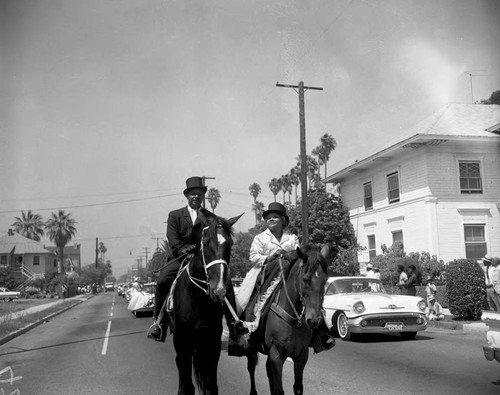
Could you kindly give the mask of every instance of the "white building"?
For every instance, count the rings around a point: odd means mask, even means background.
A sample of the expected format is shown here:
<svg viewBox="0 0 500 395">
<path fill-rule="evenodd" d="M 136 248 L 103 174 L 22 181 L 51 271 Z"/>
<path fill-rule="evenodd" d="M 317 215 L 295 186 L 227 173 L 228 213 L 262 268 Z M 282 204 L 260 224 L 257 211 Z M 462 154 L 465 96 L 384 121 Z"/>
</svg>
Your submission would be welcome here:
<svg viewBox="0 0 500 395">
<path fill-rule="evenodd" d="M 395 141 L 381 148 L 375 153 L 327 177 L 324 182 L 339 183 L 342 201 L 350 209 L 350 217 L 356 233 L 358 243 L 367 248 L 359 256 L 359 262 L 368 262 L 370 258 L 381 253 L 381 243 L 390 246 L 397 240 L 403 241 L 405 252 L 428 252 L 447 262 L 460 258 L 470 258 L 479 259 L 485 255 L 500 256 L 500 105 L 450 104 L 398 137 Z"/>
</svg>

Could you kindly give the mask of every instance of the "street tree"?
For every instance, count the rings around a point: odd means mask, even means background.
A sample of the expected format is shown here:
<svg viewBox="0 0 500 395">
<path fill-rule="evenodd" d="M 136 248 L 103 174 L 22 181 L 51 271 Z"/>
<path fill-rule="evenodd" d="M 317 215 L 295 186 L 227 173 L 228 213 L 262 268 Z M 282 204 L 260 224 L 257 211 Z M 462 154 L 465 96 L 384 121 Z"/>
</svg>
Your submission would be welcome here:
<svg viewBox="0 0 500 395">
<path fill-rule="evenodd" d="M 272 178 L 269 182 L 268 184 L 271 191 L 274 197 L 274 201 L 276 202 L 276 197 L 279 192 L 280 192 L 281 188 L 280 180 L 276 178 Z"/>
<path fill-rule="evenodd" d="M 76 235 L 76 229 L 75 225 L 77 224 L 76 220 L 72 218 L 70 213 L 67 213 L 63 210 L 59 210 L 57 214 L 53 213 L 51 217 L 46 221 L 45 228 L 49 239 L 55 244 L 59 251 L 58 273 L 63 273 L 63 266 L 64 248 L 68 243 Z"/>
<path fill-rule="evenodd" d="M 261 192 L 261 188 L 259 184 L 254 182 L 249 187 L 250 195 L 253 197 L 254 201 L 252 208 L 252 209 L 255 213 L 256 223 L 257 224 L 259 220 L 258 216 L 259 212 L 259 207 L 257 204 L 257 199 L 259 195 Z"/>
<path fill-rule="evenodd" d="M 312 154 L 318 157 L 318 162 L 320 166 L 324 165 L 324 169 L 325 179 L 327 176 L 327 163 L 330 158 L 330 154 L 334 151 L 337 146 L 337 142 L 332 136 L 326 133 L 320 137 L 320 145 L 313 149 Z M 319 167 L 318 170 L 319 172 Z"/>
<path fill-rule="evenodd" d="M 357 250 L 357 244 L 354 229 L 350 221 L 348 209 L 343 204 L 340 198 L 329 193 L 323 188 L 308 191 L 308 224 L 309 240 L 301 240 L 301 245 L 313 244 L 318 247 L 327 244 L 335 246 L 340 252 L 338 258 L 329 263 L 330 272 L 332 272 L 335 266 L 341 266 L 352 275 L 359 268 L 357 261 L 357 254 L 348 252 L 353 249 Z M 301 203 L 299 200 L 298 204 L 290 208 L 289 213 L 290 221 L 289 228 L 291 232 L 297 234 L 300 240 L 302 225 L 302 212 Z"/>
<path fill-rule="evenodd" d="M 265 207 L 264 203 L 263 203 L 259 201 L 254 201 L 256 202 L 252 205 L 252 209 L 255 213 L 256 223 L 256 225 L 260 222 L 262 218 L 262 214 L 264 211 Z"/>
<path fill-rule="evenodd" d="M 492 93 L 489 98 L 490 99 L 482 100 L 481 99 L 480 104 L 486 104 L 490 105 L 493 104 L 500 105 L 500 90 L 499 90 L 492 92 Z"/>
<path fill-rule="evenodd" d="M 306 173 L 308 180 L 309 189 L 314 185 L 315 175 L 319 174 L 318 173 L 319 168 L 319 164 L 317 160 L 313 157 L 310 155 L 306 155 Z M 299 170 L 299 174 L 301 174 L 301 164 L 302 162 L 300 154 L 296 159 L 297 161 L 297 166 Z M 306 186 L 302 185 L 301 187 L 303 188 Z"/>
<path fill-rule="evenodd" d="M 104 263 L 105 261 L 105 255 L 107 251 L 107 247 L 105 246 L 103 242 L 99 242 L 98 249 L 101 255 L 101 262 Z"/>
<path fill-rule="evenodd" d="M 290 181 L 294 188 L 295 196 L 295 204 L 297 204 L 297 191 L 298 187 L 300 184 L 300 166 L 296 166 L 290 170 L 288 174 Z"/>
<path fill-rule="evenodd" d="M 221 197 L 219 190 L 215 188 L 210 188 L 207 193 L 207 199 L 212 209 L 212 212 L 215 213 L 215 209 L 218 205 L 220 201 Z"/>
<path fill-rule="evenodd" d="M 292 183 L 290 178 L 288 174 L 287 174 L 280 176 L 281 188 L 281 189 L 283 193 L 283 205 L 285 205 L 286 201 L 285 202 L 287 192 L 289 195 L 289 204 L 291 204 L 291 193 L 293 189 Z"/>
<path fill-rule="evenodd" d="M 14 231 L 19 234 L 32 240 L 39 241 L 44 234 L 44 223 L 42 218 L 39 214 L 35 214 L 30 210 L 26 211 L 28 212 L 21 211 L 21 217 L 15 217 L 15 222 L 11 225 Z"/>
</svg>

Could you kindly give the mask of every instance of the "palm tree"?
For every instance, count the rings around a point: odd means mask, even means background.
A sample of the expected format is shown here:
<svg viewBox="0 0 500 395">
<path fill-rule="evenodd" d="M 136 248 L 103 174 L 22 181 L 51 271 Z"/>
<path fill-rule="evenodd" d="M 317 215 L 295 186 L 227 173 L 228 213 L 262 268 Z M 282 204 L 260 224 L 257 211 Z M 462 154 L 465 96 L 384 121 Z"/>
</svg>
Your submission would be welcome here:
<svg viewBox="0 0 500 395">
<path fill-rule="evenodd" d="M 257 183 L 252 183 L 249 187 L 250 194 L 253 198 L 255 204 L 256 200 L 261 192 L 261 188 L 259 184 Z"/>
<path fill-rule="evenodd" d="M 276 203 L 276 197 L 279 192 L 281 189 L 280 179 L 274 178 L 268 183 L 270 189 L 274 196 L 274 200 Z"/>
<path fill-rule="evenodd" d="M 75 236 L 76 232 L 75 226 L 77 222 L 72 218 L 70 213 L 66 214 L 64 210 L 59 210 L 58 214 L 52 213 L 52 217 L 46 222 L 45 227 L 49 238 L 56 246 L 59 250 L 59 254 L 58 273 L 62 273 L 63 257 L 64 248 L 71 239 Z"/>
<path fill-rule="evenodd" d="M 336 140 L 329 134 L 325 133 L 320 139 L 320 145 L 313 150 L 312 154 L 318 157 L 319 165 L 325 165 L 325 179 L 327 176 L 327 163 L 330 157 L 331 152 L 334 151 L 337 146 Z"/>
<path fill-rule="evenodd" d="M 265 206 L 262 202 L 258 201 L 254 201 L 256 202 L 252 205 L 252 209 L 255 213 L 256 217 L 256 225 L 260 222 L 262 218 L 262 214 L 265 210 Z"/>
<path fill-rule="evenodd" d="M 44 223 L 42 218 L 40 215 L 32 213 L 29 209 L 26 214 L 23 210 L 21 213 L 21 217 L 15 217 L 15 222 L 11 225 L 16 233 L 17 233 L 32 240 L 39 241 L 44 234 Z"/>
<path fill-rule="evenodd" d="M 290 170 L 288 175 L 291 183 L 294 187 L 295 191 L 295 204 L 297 204 L 297 191 L 298 187 L 300 184 L 300 167 L 296 166 Z"/>
<path fill-rule="evenodd" d="M 261 188 L 259 184 L 257 183 L 252 183 L 249 187 L 250 195 L 253 197 L 254 201 L 254 206 L 257 202 L 257 198 L 261 192 Z M 256 225 L 259 221 L 257 215 L 258 214 L 256 210 L 254 210 L 256 215 Z"/>
<path fill-rule="evenodd" d="M 290 200 L 290 196 L 292 189 L 292 184 L 288 174 L 284 175 L 283 174 L 280 178 L 281 184 L 281 189 L 283 193 L 283 205 L 285 205 L 285 194 L 288 193 L 289 193 L 289 204 L 291 204 Z"/>
<path fill-rule="evenodd" d="M 311 188 L 315 174 L 318 173 L 319 165 L 318 161 L 310 155 L 306 155 L 306 163 L 307 169 L 306 173 L 308 178 L 309 189 Z M 301 157 L 300 155 L 296 158 L 297 160 L 297 166 L 300 171 L 301 167 Z M 301 186 L 304 187 L 308 187 L 306 186 Z"/>
<path fill-rule="evenodd" d="M 207 200 L 208 200 L 214 214 L 216 208 L 220 201 L 221 197 L 219 190 L 215 188 L 210 188 L 207 193 Z"/>
<path fill-rule="evenodd" d="M 101 254 L 101 263 L 103 263 L 105 262 L 104 257 L 105 259 L 105 253 L 107 252 L 107 248 L 104 244 L 103 242 L 99 242 L 99 244 L 98 249 Z"/>
</svg>

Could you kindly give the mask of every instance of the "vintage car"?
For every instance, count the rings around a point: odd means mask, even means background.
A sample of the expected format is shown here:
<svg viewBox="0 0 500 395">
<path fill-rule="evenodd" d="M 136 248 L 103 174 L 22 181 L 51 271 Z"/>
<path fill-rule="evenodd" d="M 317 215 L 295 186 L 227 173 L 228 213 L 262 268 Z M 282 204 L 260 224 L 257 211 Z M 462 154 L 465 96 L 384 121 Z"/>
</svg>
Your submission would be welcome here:
<svg viewBox="0 0 500 395">
<path fill-rule="evenodd" d="M 403 339 L 414 339 L 418 331 L 426 330 L 427 320 L 425 313 L 426 303 L 422 298 L 413 296 L 388 294 L 380 280 L 360 276 L 352 277 L 330 277 L 326 285 L 323 306 L 326 313 L 327 322 L 331 323 L 333 333 L 344 340 L 349 340 L 352 333 L 390 333 L 399 332 Z"/>
<path fill-rule="evenodd" d="M 14 291 L 10 291 L 6 288 L 4 287 L 0 287 L 0 300 L 11 301 L 14 299 L 19 299 L 20 295 L 20 292 Z"/>
<path fill-rule="evenodd" d="M 152 283 L 141 284 L 137 286 L 132 286 L 130 289 L 130 297 L 128 307 L 129 310 L 137 317 L 145 315 L 152 315 L 154 311 L 155 283 L 151 282 Z"/>
</svg>

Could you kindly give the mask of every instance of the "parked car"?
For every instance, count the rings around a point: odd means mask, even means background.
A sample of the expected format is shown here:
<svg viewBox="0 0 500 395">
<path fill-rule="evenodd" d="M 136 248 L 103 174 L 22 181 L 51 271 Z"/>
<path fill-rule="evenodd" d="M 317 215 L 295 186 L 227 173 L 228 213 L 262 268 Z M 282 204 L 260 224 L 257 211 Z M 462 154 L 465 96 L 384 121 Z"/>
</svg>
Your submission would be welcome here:
<svg viewBox="0 0 500 395">
<path fill-rule="evenodd" d="M 130 294 L 130 298 L 128 308 L 133 314 L 137 317 L 141 315 L 152 315 L 154 312 L 155 282 L 141 284 L 137 287 L 131 287 Z"/>
<path fill-rule="evenodd" d="M 115 283 L 113 282 L 106 282 L 104 287 L 104 291 L 107 292 L 114 292 L 115 288 Z"/>
<path fill-rule="evenodd" d="M 0 287 L 0 300 L 11 301 L 14 299 L 19 299 L 20 295 L 20 292 L 15 291 L 11 291 L 4 287 Z"/>
<path fill-rule="evenodd" d="M 413 296 L 388 294 L 380 280 L 361 276 L 351 277 L 330 277 L 325 288 L 325 295 L 323 304 L 328 322 L 332 322 L 332 332 L 343 340 L 350 340 L 352 333 L 390 333 L 399 332 L 403 339 L 414 339 L 418 331 L 426 330 L 427 320 L 425 313 L 426 303 L 423 298 Z"/>
</svg>

